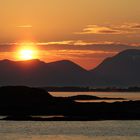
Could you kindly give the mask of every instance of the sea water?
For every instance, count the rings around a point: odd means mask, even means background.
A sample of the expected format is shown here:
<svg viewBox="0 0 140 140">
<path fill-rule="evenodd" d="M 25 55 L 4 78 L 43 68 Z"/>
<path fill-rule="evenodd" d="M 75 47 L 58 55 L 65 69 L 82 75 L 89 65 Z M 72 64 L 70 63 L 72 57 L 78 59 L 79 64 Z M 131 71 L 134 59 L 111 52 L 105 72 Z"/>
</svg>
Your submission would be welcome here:
<svg viewBox="0 0 140 140">
<path fill-rule="evenodd" d="M 89 121 L 77 122 L 64 122 L 66 121 L 58 122 L 53 121 L 51 122 L 45 122 L 25 121 L 20 121 L 22 122 L 14 121 L 0 121 L 0 140 L 140 140 L 140 121 L 95 121 L 87 122 Z"/>
</svg>

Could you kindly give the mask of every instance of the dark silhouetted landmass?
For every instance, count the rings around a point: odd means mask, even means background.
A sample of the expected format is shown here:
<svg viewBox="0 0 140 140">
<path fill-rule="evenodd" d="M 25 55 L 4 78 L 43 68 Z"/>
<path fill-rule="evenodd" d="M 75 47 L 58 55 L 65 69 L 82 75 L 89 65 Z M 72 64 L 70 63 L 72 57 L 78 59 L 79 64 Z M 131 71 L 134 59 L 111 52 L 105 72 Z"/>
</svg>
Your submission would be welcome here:
<svg viewBox="0 0 140 140">
<path fill-rule="evenodd" d="M 110 98 L 104 97 L 100 97 L 89 95 L 78 95 L 74 96 L 71 96 L 66 98 L 73 100 L 126 100 L 123 98 Z"/>
<path fill-rule="evenodd" d="M 5 116 L 9 116 L 4 120 L 36 120 L 40 121 L 55 120 L 87 120 L 134 120 L 140 120 L 140 101 L 128 101 L 109 103 L 104 102 L 96 103 L 81 103 L 73 101 L 77 98 L 87 98 L 88 96 L 70 97 L 66 98 L 60 97 L 54 97 L 44 90 L 39 88 L 19 87 L 13 87 L 9 86 L 7 87 L 1 87 L 0 90 L 0 115 Z M 38 116 L 57 116 L 55 117 L 49 118 L 45 118 L 37 117 Z M 62 117 L 56 117 L 58 116 L 64 116 Z M 94 98 L 92 97 L 90 96 L 88 97 L 92 98 Z M 32 116 L 36 116 L 36 117 L 32 117 Z M 93 97 L 96 98 L 98 98 L 98 97 Z"/>
<path fill-rule="evenodd" d="M 78 65 L 68 60 L 64 60 L 50 63 L 46 63 L 42 61 L 38 60 L 19 61 L 1 60 L 0 63 L 0 86 L 15 85 L 13 86 L 18 85 L 35 86 L 39 86 L 37 87 L 44 86 L 72 86 L 89 85 L 89 81 L 90 77 L 88 71 L 87 71 Z"/>
<path fill-rule="evenodd" d="M 94 86 L 104 86 L 102 87 L 111 86 L 125 87 L 134 86 L 140 86 L 140 50 L 137 50 L 131 49 L 122 52 L 113 57 L 108 58 L 103 61 L 98 67 L 90 71 L 92 75 L 93 79 Z"/>
<path fill-rule="evenodd" d="M 126 50 L 116 55 L 116 56 L 104 60 L 99 66 L 96 67 L 95 69 L 88 71 L 84 69 L 78 65 L 68 60 L 62 60 L 62 61 L 52 62 L 52 63 L 46 63 L 40 60 L 28 60 L 28 61 L 10 61 L 10 60 L 2 60 L 0 61 L 0 84 L 1 86 L 6 86 L 6 85 L 26 85 L 26 86 L 34 86 L 34 87 L 71 87 L 71 89 L 68 90 L 76 90 L 74 88 L 72 89 L 72 87 L 94 87 L 97 88 L 100 87 L 121 87 L 121 88 L 125 88 L 125 87 L 134 87 L 134 86 L 140 87 L 140 75 L 139 72 L 140 72 L 140 50 L 133 50 L 132 48 L 131 50 Z M 85 88 L 81 90 L 89 90 Z M 63 88 L 63 91 L 65 91 L 65 89 Z M 78 89 L 80 91 L 80 88 Z M 56 89 L 59 90 L 59 89 Z"/>
<path fill-rule="evenodd" d="M 118 87 L 122 88 L 129 87 L 133 87 L 135 86 L 140 87 L 140 50 L 137 50 L 131 49 L 122 52 L 113 57 L 108 58 L 104 60 L 101 64 L 94 69 L 89 71 L 83 68 L 71 61 L 67 60 L 58 61 L 50 63 L 46 63 L 42 61 L 38 60 L 19 61 L 1 60 L 0 63 L 0 84 L 1 86 L 12 85 L 22 85 L 38 87 L 71 87 L 76 87 L 74 86 L 81 87 L 96 87 L 94 88 L 103 87 Z M 81 90 L 89 90 L 85 88 Z M 63 88 L 63 92 L 64 91 L 66 90 Z M 80 90 L 80 88 L 76 90 Z"/>
</svg>

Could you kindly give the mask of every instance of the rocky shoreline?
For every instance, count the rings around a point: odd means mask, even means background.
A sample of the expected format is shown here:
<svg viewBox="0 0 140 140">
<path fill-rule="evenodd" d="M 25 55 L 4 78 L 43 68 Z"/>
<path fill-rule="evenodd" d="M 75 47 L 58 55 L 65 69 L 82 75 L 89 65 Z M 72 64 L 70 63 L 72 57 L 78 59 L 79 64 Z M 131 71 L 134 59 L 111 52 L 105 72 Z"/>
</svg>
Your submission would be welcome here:
<svg viewBox="0 0 140 140">
<path fill-rule="evenodd" d="M 0 115 L 3 116 L 8 116 L 0 120 L 28 121 L 84 121 L 105 120 L 140 120 L 140 101 L 126 101 L 125 99 L 119 98 L 113 98 L 118 100 L 118 101 L 110 103 L 104 102 L 91 102 L 93 103 L 87 102 L 82 103 L 74 101 L 78 99 L 81 100 L 95 100 L 108 99 L 112 100 L 113 99 L 112 98 L 105 98 L 107 97 L 102 98 L 95 96 L 81 95 L 69 97 L 54 97 L 49 94 L 49 93 L 42 89 L 38 88 L 21 87 L 17 86 L 19 87 L 1 87 L 0 90 Z M 37 116 L 48 116 L 42 118 Z M 50 116 L 55 116 L 53 117 L 48 117 Z"/>
</svg>

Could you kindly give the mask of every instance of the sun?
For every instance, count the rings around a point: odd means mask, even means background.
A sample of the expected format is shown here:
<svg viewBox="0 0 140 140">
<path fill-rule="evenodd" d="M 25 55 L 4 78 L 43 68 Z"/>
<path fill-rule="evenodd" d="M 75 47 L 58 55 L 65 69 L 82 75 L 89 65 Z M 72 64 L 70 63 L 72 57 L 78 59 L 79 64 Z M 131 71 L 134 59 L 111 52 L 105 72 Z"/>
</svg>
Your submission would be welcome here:
<svg viewBox="0 0 140 140">
<path fill-rule="evenodd" d="M 34 50 L 26 49 L 24 50 L 22 50 L 18 53 L 20 53 L 20 58 L 23 60 L 29 60 L 34 59 L 35 55 L 34 57 Z"/>
<path fill-rule="evenodd" d="M 38 53 L 37 49 L 36 49 L 35 45 L 31 44 L 23 44 L 19 47 L 21 48 L 17 51 L 17 56 L 18 60 L 28 60 L 37 59 L 38 57 L 37 53 Z"/>
</svg>

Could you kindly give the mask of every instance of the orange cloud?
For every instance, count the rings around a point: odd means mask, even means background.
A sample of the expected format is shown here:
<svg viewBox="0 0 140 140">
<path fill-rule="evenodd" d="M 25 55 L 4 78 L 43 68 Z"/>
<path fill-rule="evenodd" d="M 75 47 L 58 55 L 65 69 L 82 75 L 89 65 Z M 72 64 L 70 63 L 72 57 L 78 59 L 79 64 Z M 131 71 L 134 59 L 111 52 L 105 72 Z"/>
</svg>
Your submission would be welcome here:
<svg viewBox="0 0 140 140">
<path fill-rule="evenodd" d="M 82 30 L 84 31 L 77 33 L 80 34 L 119 34 L 121 33 L 117 30 L 113 29 L 109 27 L 96 25 L 88 25 L 87 27 Z"/>
<path fill-rule="evenodd" d="M 30 25 L 20 25 L 15 27 L 19 28 L 32 28 L 34 26 Z"/>
<path fill-rule="evenodd" d="M 47 42 L 40 42 L 39 44 L 39 42 L 35 44 L 40 45 L 64 45 L 73 44 L 73 40 L 64 40 L 66 41 L 61 41 Z"/>
<path fill-rule="evenodd" d="M 117 25 L 89 25 L 83 29 L 84 30 L 80 32 L 76 32 L 76 34 L 130 34 L 137 33 L 137 32 L 140 28 L 140 24 L 136 23 L 125 23 L 127 24 Z"/>
</svg>

